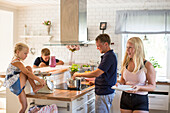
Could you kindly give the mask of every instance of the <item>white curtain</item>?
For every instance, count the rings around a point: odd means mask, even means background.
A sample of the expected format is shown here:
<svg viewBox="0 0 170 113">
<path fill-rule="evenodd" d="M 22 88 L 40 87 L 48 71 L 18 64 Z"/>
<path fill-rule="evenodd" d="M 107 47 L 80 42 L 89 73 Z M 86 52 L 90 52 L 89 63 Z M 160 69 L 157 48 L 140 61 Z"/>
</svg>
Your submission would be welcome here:
<svg viewBox="0 0 170 113">
<path fill-rule="evenodd" d="M 170 10 L 126 10 L 122 11 L 123 10 L 116 12 L 116 24 L 115 33 L 118 34 L 124 34 L 122 33 L 131 34 L 162 34 L 160 33 L 166 34 L 170 33 Z"/>
</svg>

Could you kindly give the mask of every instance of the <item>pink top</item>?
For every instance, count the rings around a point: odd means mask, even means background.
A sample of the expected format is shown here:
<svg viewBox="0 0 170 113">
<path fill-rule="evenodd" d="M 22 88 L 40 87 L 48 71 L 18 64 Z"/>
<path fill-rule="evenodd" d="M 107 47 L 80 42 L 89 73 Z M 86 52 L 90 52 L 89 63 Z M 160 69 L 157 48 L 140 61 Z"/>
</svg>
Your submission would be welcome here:
<svg viewBox="0 0 170 113">
<path fill-rule="evenodd" d="M 142 86 L 146 85 L 146 70 L 147 72 L 146 68 L 144 68 L 140 69 L 137 73 L 133 73 L 126 69 L 125 69 L 123 73 L 123 77 L 125 81 L 125 85 L 137 85 Z M 145 95 L 149 93 L 146 91 L 139 91 L 134 94 L 136 94 Z"/>
</svg>

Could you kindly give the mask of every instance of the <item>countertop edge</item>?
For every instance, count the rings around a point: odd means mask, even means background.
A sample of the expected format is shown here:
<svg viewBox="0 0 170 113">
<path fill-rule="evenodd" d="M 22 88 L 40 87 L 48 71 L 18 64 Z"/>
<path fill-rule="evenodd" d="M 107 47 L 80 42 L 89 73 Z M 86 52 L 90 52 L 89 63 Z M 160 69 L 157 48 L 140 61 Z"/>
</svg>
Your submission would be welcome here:
<svg viewBox="0 0 170 113">
<path fill-rule="evenodd" d="M 70 102 L 74 100 L 87 93 L 93 90 L 95 86 L 94 85 L 90 87 L 81 91 L 65 90 L 58 89 L 56 90 L 55 89 L 54 93 L 50 94 L 35 93 L 32 93 L 26 94 L 26 97 L 31 98 L 43 99 L 52 100 L 66 101 L 70 101 Z M 81 93 L 79 94 L 74 96 L 74 93 L 73 96 L 71 98 L 67 97 L 56 96 L 56 94 L 55 96 L 55 91 L 68 91 L 71 93 L 71 91 L 74 92 Z"/>
</svg>

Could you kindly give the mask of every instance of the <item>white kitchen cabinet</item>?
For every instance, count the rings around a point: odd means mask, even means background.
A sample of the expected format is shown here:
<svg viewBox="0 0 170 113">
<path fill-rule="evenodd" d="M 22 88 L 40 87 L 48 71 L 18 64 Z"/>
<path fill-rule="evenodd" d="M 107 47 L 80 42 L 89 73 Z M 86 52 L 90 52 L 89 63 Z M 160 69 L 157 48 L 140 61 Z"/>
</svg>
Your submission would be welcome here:
<svg viewBox="0 0 170 113">
<path fill-rule="evenodd" d="M 155 110 L 168 110 L 169 102 L 169 95 L 162 95 L 158 94 L 160 95 L 156 94 L 150 94 L 148 95 L 149 97 L 149 108 Z"/>
<path fill-rule="evenodd" d="M 157 85 L 155 91 L 153 92 L 149 92 L 148 96 L 149 98 L 149 109 L 152 110 L 161 110 L 168 111 L 169 109 L 169 86 L 167 85 Z"/>
</svg>

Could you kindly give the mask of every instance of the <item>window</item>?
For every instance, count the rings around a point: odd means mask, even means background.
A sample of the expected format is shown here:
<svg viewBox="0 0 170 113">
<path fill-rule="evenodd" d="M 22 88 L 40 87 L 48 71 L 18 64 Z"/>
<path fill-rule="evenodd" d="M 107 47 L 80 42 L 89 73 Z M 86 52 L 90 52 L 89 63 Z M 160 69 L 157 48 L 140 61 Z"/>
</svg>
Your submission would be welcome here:
<svg viewBox="0 0 170 113">
<path fill-rule="evenodd" d="M 150 57 L 154 57 L 156 61 L 160 64 L 161 68 L 156 68 L 156 76 L 157 80 L 159 78 L 168 78 L 168 77 L 167 73 L 168 75 L 167 69 L 168 65 L 167 61 L 168 63 L 168 56 L 167 58 L 168 52 L 168 36 L 167 36 L 164 34 L 150 34 L 150 35 L 148 34 L 146 35 L 148 40 L 143 40 L 145 35 L 141 34 L 125 34 L 121 36 L 123 36 L 122 47 L 123 45 L 122 54 L 122 58 L 123 60 L 124 56 L 125 53 L 127 40 L 132 37 L 140 37 L 142 39 L 144 46 L 145 52 L 145 56 L 146 60 L 150 61 L 149 60 Z"/>
</svg>

